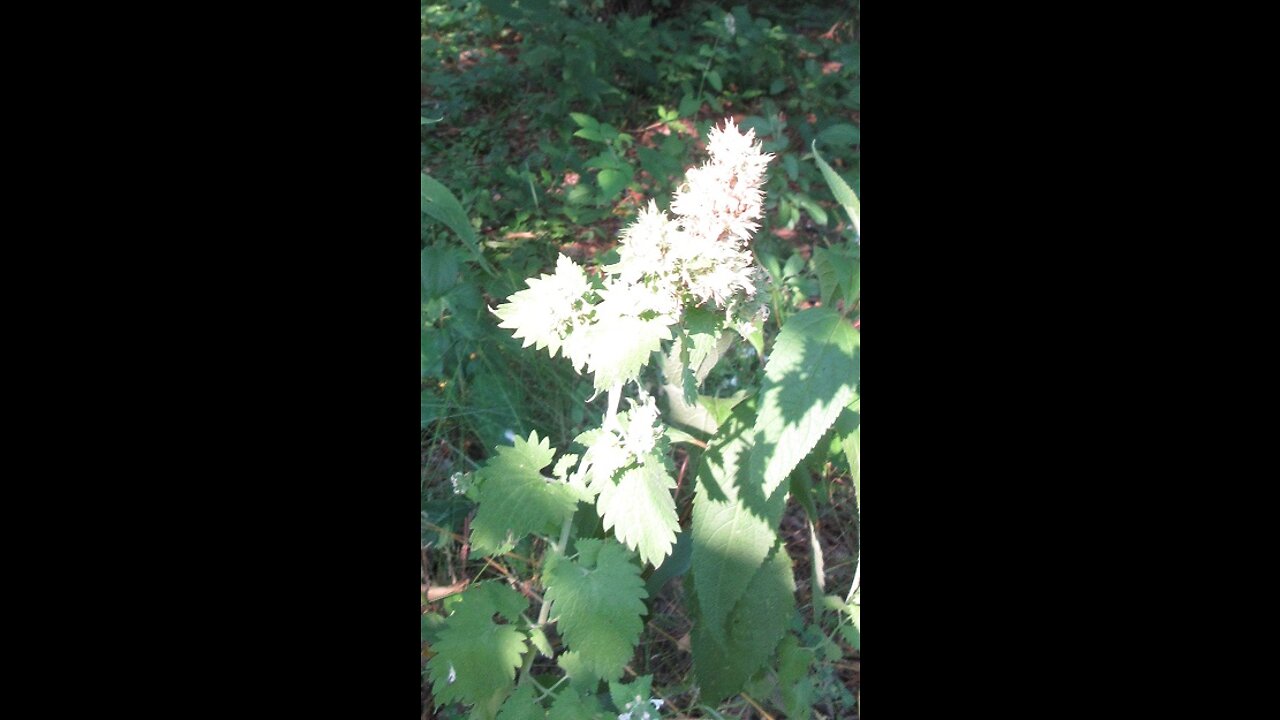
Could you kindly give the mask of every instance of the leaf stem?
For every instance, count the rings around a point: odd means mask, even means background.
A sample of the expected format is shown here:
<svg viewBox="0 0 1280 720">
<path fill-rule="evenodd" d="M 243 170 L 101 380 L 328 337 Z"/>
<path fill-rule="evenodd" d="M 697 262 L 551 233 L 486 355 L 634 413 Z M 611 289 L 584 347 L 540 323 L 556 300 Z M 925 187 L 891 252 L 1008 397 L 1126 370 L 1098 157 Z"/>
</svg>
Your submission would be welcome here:
<svg viewBox="0 0 1280 720">
<path fill-rule="evenodd" d="M 558 542 L 553 545 L 553 550 L 558 554 L 563 554 L 572 530 L 573 514 L 565 519 Z M 546 589 L 544 584 L 543 600 L 537 620 L 532 628 L 543 628 L 549 619 L 550 603 L 546 598 Z M 530 646 L 530 650 L 524 661 L 520 676 L 520 685 L 528 679 L 533 662 L 538 650 Z"/>
</svg>

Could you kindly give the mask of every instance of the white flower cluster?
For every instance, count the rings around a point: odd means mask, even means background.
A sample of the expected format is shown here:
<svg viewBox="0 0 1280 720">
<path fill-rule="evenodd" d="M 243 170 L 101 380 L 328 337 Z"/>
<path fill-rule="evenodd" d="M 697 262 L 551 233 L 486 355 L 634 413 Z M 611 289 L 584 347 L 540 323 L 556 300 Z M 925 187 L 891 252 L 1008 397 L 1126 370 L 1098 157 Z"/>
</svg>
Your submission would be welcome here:
<svg viewBox="0 0 1280 720">
<path fill-rule="evenodd" d="M 677 189 L 670 208 L 674 218 L 659 210 L 653 201 L 621 235 L 620 262 L 610 268 L 625 283 L 644 283 L 678 303 L 690 298 L 698 306 L 710 301 L 727 311 L 739 301 L 753 299 L 763 278 L 748 246 L 763 214 L 763 193 L 761 188 L 766 168 L 773 155 L 762 151 L 753 129 L 742 134 L 731 119 L 721 128 L 712 129 L 708 144 L 710 158 L 703 166 L 687 170 L 685 182 Z"/>
<path fill-rule="evenodd" d="M 632 720 L 635 713 L 641 713 L 635 720 L 655 720 L 659 717 L 657 711 L 663 704 L 665 700 L 659 699 L 643 699 L 637 694 L 633 700 L 625 705 L 624 712 L 618 715 L 618 720 Z M 645 705 L 652 704 L 654 712 L 651 714 Z"/>
</svg>

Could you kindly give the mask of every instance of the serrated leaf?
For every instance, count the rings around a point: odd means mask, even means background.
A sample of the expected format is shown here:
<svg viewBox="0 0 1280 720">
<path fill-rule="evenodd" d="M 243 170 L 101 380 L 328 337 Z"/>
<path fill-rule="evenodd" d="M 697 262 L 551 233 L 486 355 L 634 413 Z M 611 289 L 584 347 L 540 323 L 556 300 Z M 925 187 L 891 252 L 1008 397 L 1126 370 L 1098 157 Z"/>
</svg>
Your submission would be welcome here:
<svg viewBox="0 0 1280 720">
<path fill-rule="evenodd" d="M 555 273 L 527 279 L 527 288 L 514 293 L 493 311 L 500 320 L 499 327 L 514 330 L 513 337 L 524 341 L 522 347 L 533 345 L 536 349 L 547 348 L 552 358 L 565 345 L 565 355 L 579 366 L 581 359 L 573 357 L 568 346 L 567 338 L 570 332 L 586 332 L 589 328 L 570 330 L 581 314 L 589 308 L 592 291 L 591 284 L 582 268 L 566 256 L 559 255 Z"/>
<path fill-rule="evenodd" d="M 548 714 L 548 720 L 593 720 L 600 711 L 600 706 L 594 695 L 584 696 L 570 689 L 560 691 Z"/>
<path fill-rule="evenodd" d="M 727 631 L 722 634 L 709 624 L 695 623 L 691 639 L 695 669 L 703 697 L 713 705 L 740 691 L 749 678 L 770 658 L 785 632 L 788 621 L 794 612 L 794 587 L 790 559 L 779 540 L 771 550 L 764 564 L 750 580 L 747 588 L 728 618 Z"/>
<path fill-rule="evenodd" d="M 825 162 L 816 148 L 816 139 L 811 145 L 815 159 L 828 185 L 836 199 L 842 206 L 853 222 L 855 229 L 860 237 L 860 207 L 858 197 L 845 181 Z"/>
<path fill-rule="evenodd" d="M 506 699 L 497 716 L 496 720 L 544 720 L 546 713 L 536 699 L 534 685 L 526 682 Z"/>
<path fill-rule="evenodd" d="M 860 289 L 860 259 L 849 248 L 844 247 L 814 249 L 813 262 L 819 280 L 823 305 L 830 305 L 833 299 L 844 299 L 847 305 L 857 301 Z"/>
<path fill-rule="evenodd" d="M 770 495 L 815 446 L 854 396 L 859 376 L 859 333 L 848 320 L 830 308 L 820 307 L 804 310 L 788 320 L 780 332 L 766 366 L 760 406 L 754 429 L 755 441 L 750 460 L 750 477 L 762 479 L 764 494 Z"/>
<path fill-rule="evenodd" d="M 579 655 L 584 667 L 604 679 L 613 680 L 621 676 L 625 665 L 632 655 L 643 626 L 641 619 L 646 610 L 642 600 L 648 596 L 640 577 L 639 567 L 630 561 L 630 552 L 617 543 L 608 540 L 580 539 L 576 542 L 580 560 L 576 562 L 554 554 L 544 568 L 545 597 L 551 604 L 551 616 L 557 618 L 557 628 L 569 647 Z"/>
<path fill-rule="evenodd" d="M 641 464 L 624 471 L 616 481 L 599 475 L 593 476 L 591 488 L 598 493 L 597 509 L 606 530 L 613 529 L 615 536 L 628 547 L 638 551 L 643 562 L 657 566 L 671 551 L 679 525 L 674 499 L 670 491 L 676 484 L 659 456 L 653 453 L 642 460 Z"/>
<path fill-rule="evenodd" d="M 701 625 L 709 637 L 723 644 L 727 631 L 727 619 L 775 544 L 777 527 L 784 507 L 786 488 L 779 485 L 770 495 L 764 494 L 761 482 L 749 476 L 747 467 L 753 445 L 752 416 L 744 402 L 720 428 L 702 456 L 698 470 L 691 530 L 693 544 L 692 571 Z"/>
<path fill-rule="evenodd" d="M 623 712 L 628 711 L 623 708 L 640 709 L 641 714 L 646 710 L 654 710 L 650 702 L 652 698 L 652 675 L 644 675 L 636 678 L 632 683 L 624 684 L 613 681 L 609 681 L 609 692 L 616 708 Z M 632 720 L 640 720 L 639 715 L 632 715 Z M 658 713 L 652 713 L 655 717 Z"/>
<path fill-rule="evenodd" d="M 436 654 L 428 661 L 428 672 L 433 684 L 433 693 L 438 707 L 453 701 L 474 705 L 477 713 L 486 718 L 493 718 L 513 683 L 516 669 L 527 647 L 524 635 L 512 624 L 497 624 L 492 619 L 496 613 L 512 623 L 520 621 L 520 615 L 528 606 L 528 601 L 518 593 L 496 582 L 475 584 L 448 604 L 452 610 L 434 648 Z"/>
<path fill-rule="evenodd" d="M 575 512 L 577 501 L 570 489 L 557 481 L 548 481 L 539 471 L 551 463 L 554 452 L 546 438 L 539 441 L 535 430 L 527 441 L 517 437 L 514 446 L 499 446 L 496 454 L 476 474 L 481 479 L 477 490 L 479 507 L 472 525 L 471 543 L 473 551 L 481 555 L 495 554 L 509 550 L 516 540 L 528 533 L 553 531 Z M 514 540 L 508 540 L 509 531 Z"/>
<path fill-rule="evenodd" d="M 587 364 L 588 371 L 594 373 L 593 383 L 596 390 L 608 390 L 613 386 L 637 379 L 641 370 L 648 362 L 651 353 L 660 349 L 662 341 L 671 339 L 670 328 L 660 320 L 644 320 L 639 318 L 622 316 L 599 322 L 589 328 L 587 339 L 591 351 Z"/>
</svg>

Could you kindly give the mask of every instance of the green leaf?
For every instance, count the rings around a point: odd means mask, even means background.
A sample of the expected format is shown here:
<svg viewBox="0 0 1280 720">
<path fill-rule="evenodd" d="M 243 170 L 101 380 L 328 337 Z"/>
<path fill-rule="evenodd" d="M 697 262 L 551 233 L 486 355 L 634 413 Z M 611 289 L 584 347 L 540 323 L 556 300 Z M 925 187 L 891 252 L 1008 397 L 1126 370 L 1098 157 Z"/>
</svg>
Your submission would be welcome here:
<svg viewBox="0 0 1280 720">
<path fill-rule="evenodd" d="M 854 251 L 847 247 L 836 247 L 826 248 L 820 247 L 815 249 L 813 256 L 813 263 L 820 282 L 822 305 L 830 305 L 834 299 L 844 299 L 847 305 L 857 301 L 860 290 L 860 259 Z"/>
<path fill-rule="evenodd" d="M 613 681 L 609 681 L 609 692 L 616 708 L 622 712 L 635 711 L 631 720 L 640 720 L 640 716 L 647 710 L 656 718 L 657 714 L 650 702 L 653 698 L 651 688 L 653 675 L 638 676 L 631 684 L 624 684 Z"/>
<path fill-rule="evenodd" d="M 833 125 L 819 132 L 816 139 L 825 144 L 842 147 L 847 147 L 859 144 L 860 140 L 860 129 L 854 125 L 841 123 Z"/>
<path fill-rule="evenodd" d="M 534 684 L 526 682 L 507 698 L 506 702 L 501 707 L 496 720 L 544 720 L 546 714 L 535 696 Z"/>
<path fill-rule="evenodd" d="M 813 650 L 802 646 L 795 635 L 788 634 L 780 643 L 778 649 L 779 662 L 777 672 L 778 687 L 785 706 L 787 717 L 791 720 L 797 720 L 810 717 L 814 698 L 814 687 L 809 677 L 809 670 L 815 658 Z"/>
<path fill-rule="evenodd" d="M 434 648 L 436 653 L 428 662 L 428 672 L 433 684 L 433 693 L 438 707 L 454 701 L 476 705 L 475 711 L 483 718 L 493 718 L 513 683 L 515 672 L 527 647 L 524 635 L 512 624 L 497 624 L 492 619 L 497 613 L 511 623 L 519 622 L 521 613 L 528 607 L 528 601 L 518 593 L 497 582 L 477 583 L 460 595 L 453 597 L 452 610 Z"/>
<path fill-rule="evenodd" d="M 816 139 L 812 146 L 815 159 L 827 183 L 836 199 L 842 206 L 853 222 L 856 231 L 860 234 L 860 213 L 858 197 L 849 186 L 822 158 L 816 148 Z"/>
<path fill-rule="evenodd" d="M 530 532 L 551 532 L 560 527 L 565 519 L 573 514 L 577 501 L 567 486 L 542 476 L 539 471 L 551 463 L 554 453 L 545 437 L 540 442 L 535 430 L 527 441 L 517 437 L 513 446 L 499 446 L 496 453 L 476 474 L 480 480 L 478 488 L 479 507 L 472 525 L 471 539 L 473 551 L 480 555 L 493 555 L 510 549 L 519 538 Z"/>
<path fill-rule="evenodd" d="M 570 115 L 571 119 L 582 128 L 596 128 L 599 124 L 597 120 L 591 116 L 581 113 L 571 112 Z"/>
<path fill-rule="evenodd" d="M 545 597 L 551 604 L 551 616 L 557 618 L 557 628 L 569 647 L 579 655 L 584 667 L 604 679 L 613 680 L 620 678 L 625 665 L 631 657 L 643 626 L 641 618 L 646 611 L 643 599 L 647 597 L 638 566 L 631 562 L 631 553 L 617 543 L 608 540 L 579 539 L 576 546 L 580 556 L 577 562 L 553 554 L 544 569 Z"/>
<path fill-rule="evenodd" d="M 752 417 L 747 404 L 743 402 L 720 428 L 700 460 L 691 529 L 693 543 L 692 564 L 693 581 L 702 629 L 712 641 L 723 644 L 727 635 L 727 619 L 776 543 L 775 531 L 783 511 L 787 488 L 779 486 L 770 494 L 764 494 L 761 482 L 748 475 L 747 466 L 753 444 Z"/>
<path fill-rule="evenodd" d="M 706 79 L 717 92 L 719 92 L 723 90 L 722 80 L 717 70 L 709 70 L 706 74 Z"/>
<path fill-rule="evenodd" d="M 421 211 L 444 224 L 460 237 L 471 251 L 482 268 L 492 276 L 496 277 L 496 273 L 483 256 L 478 244 L 478 239 L 468 217 L 456 197 L 443 185 L 425 173 L 421 173 Z"/>
<path fill-rule="evenodd" d="M 630 548 L 638 551 L 643 562 L 657 566 L 671 552 L 679 526 L 674 499 L 670 491 L 677 484 L 667 471 L 662 457 L 654 453 L 643 457 L 640 465 L 624 471 L 615 483 L 611 478 L 593 475 L 591 489 L 598 492 L 597 509 L 606 530 L 613 529 L 616 537 Z"/>
<path fill-rule="evenodd" d="M 584 696 L 570 688 L 561 690 L 555 700 L 548 715 L 548 720 L 594 720 L 600 710 L 599 703 L 593 694 Z"/>
<path fill-rule="evenodd" d="M 656 596 L 662 589 L 664 585 L 672 579 L 686 574 L 691 566 L 692 546 L 689 534 L 685 532 L 678 532 L 676 542 L 671 553 L 661 565 L 657 567 L 646 582 L 646 589 L 651 597 Z"/>
<path fill-rule="evenodd" d="M 820 307 L 805 310 L 795 315 L 784 324 L 767 363 L 759 410 L 754 429 L 755 441 L 750 460 L 750 477 L 762 479 L 764 495 L 770 495 L 816 445 L 855 395 L 859 374 L 859 333 L 848 320 L 830 308 Z"/>
<path fill-rule="evenodd" d="M 597 182 L 601 190 L 602 197 L 611 198 L 624 188 L 631 182 L 633 174 L 629 166 L 624 169 L 602 169 L 597 176 Z"/>
<path fill-rule="evenodd" d="M 722 634 L 709 623 L 695 623 L 691 638 L 695 671 L 699 681 L 702 697 L 711 704 L 715 704 L 739 692 L 750 677 L 772 657 L 794 611 L 794 596 L 795 588 L 789 557 L 782 542 L 777 540 L 763 566 L 755 574 L 728 619 L 727 631 Z"/>
</svg>

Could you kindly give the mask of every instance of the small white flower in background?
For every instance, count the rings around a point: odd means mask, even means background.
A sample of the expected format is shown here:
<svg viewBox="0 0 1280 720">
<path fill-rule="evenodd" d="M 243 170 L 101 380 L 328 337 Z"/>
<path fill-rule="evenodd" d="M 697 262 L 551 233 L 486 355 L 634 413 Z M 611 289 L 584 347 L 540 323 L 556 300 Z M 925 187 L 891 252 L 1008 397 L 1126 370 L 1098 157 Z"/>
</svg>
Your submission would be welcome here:
<svg viewBox="0 0 1280 720">
<path fill-rule="evenodd" d="M 724 20 L 724 24 L 731 37 L 736 34 L 736 24 L 734 16 L 731 14 L 726 14 Z"/>
<path fill-rule="evenodd" d="M 514 443 L 517 437 L 511 428 L 504 431 L 503 436 L 508 442 Z"/>
<path fill-rule="evenodd" d="M 464 494 L 470 487 L 470 479 L 467 474 L 460 472 L 456 472 L 450 476 L 450 481 L 452 488 L 454 494 Z"/>
<path fill-rule="evenodd" d="M 655 709 L 660 709 L 665 700 L 659 699 L 651 699 L 650 701 Z"/>
<path fill-rule="evenodd" d="M 646 709 L 640 710 L 648 703 L 652 703 L 653 707 L 655 711 L 660 708 L 664 701 L 660 699 L 651 699 L 647 700 L 637 695 L 634 700 L 626 704 L 624 708 L 625 712 L 618 715 L 618 720 L 631 720 L 634 712 L 643 712 L 639 720 L 650 720 L 659 717 L 656 713 L 652 714 Z"/>
<path fill-rule="evenodd" d="M 457 677 L 456 672 L 452 663 L 450 663 L 448 677 L 447 681 L 449 685 L 455 682 Z"/>
</svg>

